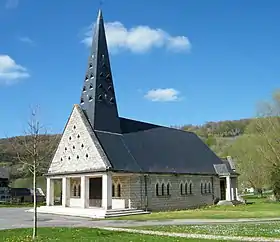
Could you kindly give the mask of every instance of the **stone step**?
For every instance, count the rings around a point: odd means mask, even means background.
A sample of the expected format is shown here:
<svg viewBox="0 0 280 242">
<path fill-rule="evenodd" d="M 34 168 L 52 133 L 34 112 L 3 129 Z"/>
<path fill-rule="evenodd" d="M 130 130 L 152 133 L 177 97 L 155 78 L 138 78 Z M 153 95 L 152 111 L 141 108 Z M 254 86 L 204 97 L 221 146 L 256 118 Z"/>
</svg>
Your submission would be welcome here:
<svg viewBox="0 0 280 242">
<path fill-rule="evenodd" d="M 139 209 L 135 209 L 131 208 L 132 209 L 117 209 L 107 210 L 105 214 L 105 218 L 118 217 L 123 216 L 136 215 L 145 214 L 149 214 L 150 212 Z"/>
</svg>

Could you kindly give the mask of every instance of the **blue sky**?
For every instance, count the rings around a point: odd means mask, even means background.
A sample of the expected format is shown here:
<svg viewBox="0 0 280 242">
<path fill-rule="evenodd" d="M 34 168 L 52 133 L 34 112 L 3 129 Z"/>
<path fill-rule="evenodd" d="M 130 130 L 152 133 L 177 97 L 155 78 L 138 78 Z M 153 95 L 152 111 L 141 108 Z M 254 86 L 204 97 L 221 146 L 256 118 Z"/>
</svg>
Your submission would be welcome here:
<svg viewBox="0 0 280 242">
<path fill-rule="evenodd" d="M 111 54 L 111 62 L 120 116 L 166 125 L 187 124 L 202 124 L 207 121 L 215 121 L 253 117 L 258 101 L 269 98 L 272 91 L 279 87 L 280 73 L 280 53 L 279 42 L 280 2 L 276 0 L 265 1 L 261 0 L 177 0 L 174 6 L 174 1 L 150 0 L 133 1 L 123 0 L 106 0 L 102 6 Z M 87 47 L 89 28 L 96 19 L 99 6 L 98 1 L 88 0 L 59 1 L 55 0 L 42 1 L 34 0 L 0 0 L 0 88 L 1 116 L 0 137 L 22 134 L 28 118 L 30 105 L 39 105 L 41 122 L 52 132 L 61 132 L 75 103 L 78 104 L 86 68 L 89 51 Z"/>
</svg>

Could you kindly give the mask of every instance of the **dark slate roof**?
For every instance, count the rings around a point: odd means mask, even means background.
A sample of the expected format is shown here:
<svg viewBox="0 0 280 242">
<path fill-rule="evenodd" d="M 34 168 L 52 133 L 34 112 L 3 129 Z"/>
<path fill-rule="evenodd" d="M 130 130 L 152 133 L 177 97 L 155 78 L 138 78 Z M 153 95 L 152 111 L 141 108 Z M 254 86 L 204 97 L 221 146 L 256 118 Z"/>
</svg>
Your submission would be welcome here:
<svg viewBox="0 0 280 242">
<path fill-rule="evenodd" d="M 28 188 L 11 188 L 10 192 L 12 196 L 28 196 L 32 195 L 31 192 L 32 191 Z"/>
<path fill-rule="evenodd" d="M 230 173 L 226 164 L 214 164 L 214 168 L 217 174 L 221 176 L 229 175 Z"/>
<path fill-rule="evenodd" d="M 105 132 L 95 131 L 96 135 L 100 142 L 112 166 L 113 170 L 120 171 L 142 172 L 161 173 L 183 173 L 216 174 L 213 164 L 223 164 L 220 158 L 216 156 L 200 138 L 194 133 L 156 125 L 128 119 L 120 118 L 120 122 L 122 131 L 122 135 Z"/>
<path fill-rule="evenodd" d="M 101 10 L 100 9 L 98 16 L 92 40 L 92 46 L 90 56 L 88 61 L 88 65 L 81 96 L 80 104 L 94 130 L 116 133 L 121 133 L 118 112 L 112 76 L 105 32 L 104 23 Z"/>
</svg>

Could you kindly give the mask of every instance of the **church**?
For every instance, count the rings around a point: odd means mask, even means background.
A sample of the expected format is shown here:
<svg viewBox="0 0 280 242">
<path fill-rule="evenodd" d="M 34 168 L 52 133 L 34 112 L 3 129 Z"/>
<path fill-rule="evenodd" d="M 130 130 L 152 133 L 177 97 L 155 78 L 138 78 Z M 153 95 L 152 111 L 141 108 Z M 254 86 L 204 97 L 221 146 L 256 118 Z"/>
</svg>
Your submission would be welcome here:
<svg viewBox="0 0 280 242">
<path fill-rule="evenodd" d="M 46 175 L 47 184 L 46 199 L 46 206 L 38 207 L 38 212 L 100 218 L 134 214 L 148 213 L 152 211 L 161 211 L 187 209 L 212 204 L 216 201 L 223 200 L 232 201 L 237 199 L 237 181 L 238 175 L 235 170 L 233 161 L 229 158 L 221 159 L 194 133 L 158 125 L 120 117 L 118 113 L 118 108 L 111 69 L 102 12 L 99 10 L 83 85 L 79 104 L 75 104 L 63 132 L 61 139 Z M 62 205 L 54 205 L 54 181 L 58 179 L 62 180 Z"/>
</svg>

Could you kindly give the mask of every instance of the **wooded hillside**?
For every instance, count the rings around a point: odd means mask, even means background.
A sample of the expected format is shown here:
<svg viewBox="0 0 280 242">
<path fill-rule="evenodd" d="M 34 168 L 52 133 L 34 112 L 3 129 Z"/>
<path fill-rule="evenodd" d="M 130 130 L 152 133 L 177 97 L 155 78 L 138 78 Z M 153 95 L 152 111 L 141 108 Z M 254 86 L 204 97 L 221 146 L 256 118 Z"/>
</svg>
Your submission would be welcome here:
<svg viewBox="0 0 280 242">
<path fill-rule="evenodd" d="M 250 121 L 248 118 L 243 120 L 228 121 L 214 122 L 209 122 L 202 126 L 186 125 L 182 127 L 174 127 L 181 129 L 194 132 L 198 134 L 202 139 L 206 143 L 219 155 L 225 155 L 225 149 L 234 139 L 236 137 L 243 134 L 246 127 Z M 5 166 L 10 168 L 11 174 L 12 179 L 27 177 L 30 175 L 28 170 L 25 170 L 23 164 L 21 164 L 17 158 L 17 153 L 15 149 L 12 144 L 15 143 L 15 138 L 5 138 L 0 140 L 0 165 Z M 40 137 L 43 141 L 42 146 L 42 152 L 44 149 L 44 147 L 48 147 L 51 143 L 58 143 L 61 135 L 43 135 Z M 24 143 L 28 141 L 28 136 L 21 136 L 17 138 L 17 149 L 18 153 L 23 155 L 25 147 Z M 45 173 L 51 159 L 51 155 L 48 155 L 43 163 L 44 163 L 42 173 Z"/>
</svg>

